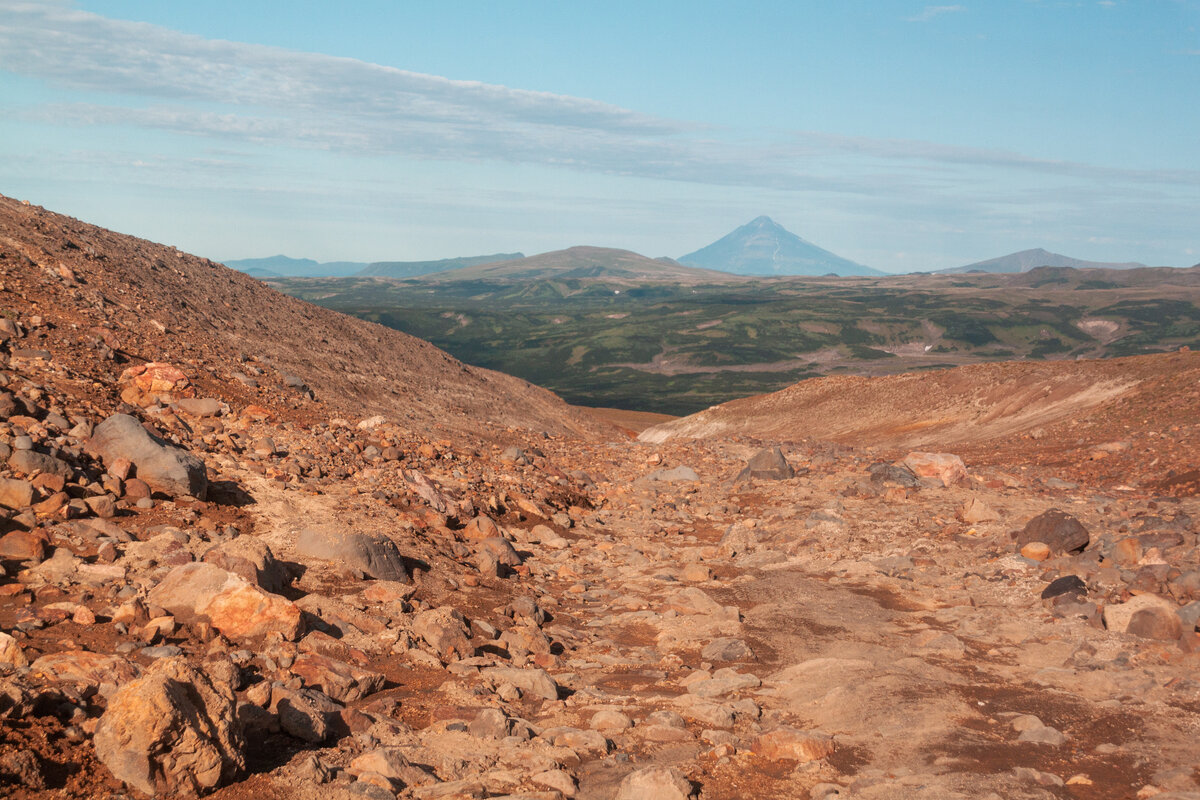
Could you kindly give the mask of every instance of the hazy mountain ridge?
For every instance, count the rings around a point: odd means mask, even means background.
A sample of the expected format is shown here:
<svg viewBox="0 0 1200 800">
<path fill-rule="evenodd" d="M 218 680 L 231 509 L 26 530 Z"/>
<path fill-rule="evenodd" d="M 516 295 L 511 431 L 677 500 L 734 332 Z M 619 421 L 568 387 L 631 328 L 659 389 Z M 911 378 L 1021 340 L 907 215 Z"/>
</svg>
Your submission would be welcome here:
<svg viewBox="0 0 1200 800">
<path fill-rule="evenodd" d="M 354 274 L 364 276 L 399 278 L 418 277 L 424 275 L 456 270 L 484 264 L 516 260 L 526 257 L 520 252 L 449 258 L 437 260 L 418 261 L 374 262 Z"/>
<path fill-rule="evenodd" d="M 1041 267 L 1066 267 L 1080 269 L 1130 269 L 1143 268 L 1148 265 L 1136 262 L 1100 262 L 1083 260 L 1051 252 L 1041 248 L 1034 248 L 958 267 L 938 270 L 938 274 L 957 274 L 969 272 L 1008 273 L 1022 273 Z"/>
<path fill-rule="evenodd" d="M 306 258 L 293 258 L 282 254 L 270 257 L 229 260 L 224 265 L 260 279 L 292 277 L 309 278 L 366 276 L 400 278 L 407 278 L 494 262 L 524 258 L 524 253 L 515 252 L 420 261 L 400 261 L 356 262 L 348 261 L 320 262 Z"/>
<path fill-rule="evenodd" d="M 669 259 L 654 259 L 628 250 L 590 246 L 578 246 L 507 261 L 489 263 L 428 275 L 427 280 L 440 282 L 481 280 L 500 281 L 573 279 L 577 278 L 653 282 L 678 282 L 685 283 L 727 281 L 731 276 L 720 272 L 682 265 Z"/>
<path fill-rule="evenodd" d="M 760 216 L 706 247 L 680 257 L 679 262 L 689 266 L 718 270 L 742 275 L 769 276 L 801 275 L 814 276 L 833 274 L 840 276 L 879 276 L 887 273 L 848 260 L 803 239 L 790 232 L 766 216 Z"/>
<path fill-rule="evenodd" d="M 454 279 L 472 280 L 482 275 L 461 270 L 493 264 L 506 266 L 486 271 L 489 276 L 510 279 L 527 272 L 527 277 L 630 277 L 651 278 L 661 270 L 652 264 L 700 269 L 731 275 L 763 277 L 780 276 L 883 276 L 891 274 L 850 261 L 794 235 L 768 217 L 760 216 L 714 243 L 677 259 L 667 257 L 651 258 L 625 249 L 588 246 L 577 246 L 527 257 L 521 252 L 454 257 L 434 260 L 361 262 L 345 261 L 324 262 L 281 255 L 225 261 L 225 265 L 260 279 L 299 277 L 379 277 L 405 279 L 441 273 L 455 273 Z M 1034 248 L 957 267 L 932 271 L 936 274 L 959 274 L 973 272 L 1007 274 L 1026 273 L 1041 267 L 1126 270 L 1147 267 L 1139 262 L 1102 262 L 1079 259 L 1038 248 Z M 583 273 L 567 274 L 574 269 L 585 269 Z"/>
<path fill-rule="evenodd" d="M 344 277 L 353 275 L 370 265 L 365 262 L 338 261 L 321 263 L 309 258 L 294 258 L 281 254 L 269 257 L 228 260 L 223 262 L 225 266 L 255 277 Z"/>
</svg>

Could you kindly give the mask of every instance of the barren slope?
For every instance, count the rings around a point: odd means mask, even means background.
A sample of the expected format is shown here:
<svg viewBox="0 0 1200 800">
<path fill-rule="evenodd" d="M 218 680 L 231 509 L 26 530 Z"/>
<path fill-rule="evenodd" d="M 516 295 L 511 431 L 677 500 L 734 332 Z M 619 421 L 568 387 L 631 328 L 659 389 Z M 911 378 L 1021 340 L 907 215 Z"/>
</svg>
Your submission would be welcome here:
<svg viewBox="0 0 1200 800">
<path fill-rule="evenodd" d="M 231 375 L 248 372 L 242 357 L 252 357 L 265 375 L 249 377 L 264 388 L 302 382 L 331 407 L 356 416 L 383 413 L 420 428 L 475 429 L 482 423 L 555 431 L 600 431 L 603 427 L 590 417 L 574 412 L 551 393 L 515 378 L 466 365 L 424 341 L 387 328 L 323 309 L 281 294 L 246 275 L 170 247 L 115 233 L 0 196 L 0 265 L 6 273 L 0 302 L 10 309 L 31 306 L 77 345 L 52 354 L 57 362 L 93 379 L 146 359 L 199 364 L 218 382 L 236 384 Z M 284 399 L 295 404 L 302 393 L 285 387 L 279 391 L 250 391 L 262 402 Z M 107 347 L 116 353 L 114 361 L 96 357 Z"/>
<path fill-rule="evenodd" d="M 743 436 L 790 441 L 819 439 L 896 449 L 950 449 L 975 456 L 975 460 L 996 464 L 1005 459 L 1023 460 L 1068 446 L 1084 449 L 1130 436 L 1146 441 L 1173 427 L 1168 436 L 1179 446 L 1164 455 L 1175 469 L 1194 467 L 1200 409 L 1200 353 L 1179 353 L 1094 361 L 1010 362 L 966 366 L 954 369 L 880 377 L 830 377 L 801 382 L 779 392 L 733 401 L 644 431 L 639 438 L 649 443 L 671 439 Z M 1136 454 L 1135 442 L 1119 452 Z M 1166 442 L 1152 442 L 1157 450 Z"/>
</svg>

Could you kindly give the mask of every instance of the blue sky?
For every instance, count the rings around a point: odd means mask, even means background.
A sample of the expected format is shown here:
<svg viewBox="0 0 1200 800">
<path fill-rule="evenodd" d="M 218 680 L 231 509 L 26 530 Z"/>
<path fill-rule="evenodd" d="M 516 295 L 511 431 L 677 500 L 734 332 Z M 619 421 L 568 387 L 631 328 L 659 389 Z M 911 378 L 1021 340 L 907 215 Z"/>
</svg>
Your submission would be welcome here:
<svg viewBox="0 0 1200 800">
<path fill-rule="evenodd" d="M 1037 246 L 1087 259 L 1187 266 L 1200 260 L 1200 0 L 1006 1 L 934 5 L 889 0 L 830 2 L 297 2 L 0 0 L 0 193 L 220 260 L 282 253 L 321 260 L 407 260 L 518 250 L 533 253 L 579 244 L 624 247 L 653 256 L 684 255 L 760 214 L 845 257 L 888 271 L 944 268 Z"/>
</svg>

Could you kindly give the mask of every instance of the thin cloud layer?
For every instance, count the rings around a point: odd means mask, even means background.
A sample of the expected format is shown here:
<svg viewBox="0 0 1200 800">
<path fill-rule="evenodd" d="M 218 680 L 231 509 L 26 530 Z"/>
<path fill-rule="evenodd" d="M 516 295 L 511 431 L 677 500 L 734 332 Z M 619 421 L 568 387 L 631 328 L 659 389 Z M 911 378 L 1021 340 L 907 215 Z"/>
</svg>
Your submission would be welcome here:
<svg viewBox="0 0 1200 800">
<path fill-rule="evenodd" d="M 906 19 L 910 22 L 926 22 L 943 15 L 965 11 L 965 7 L 961 5 L 941 5 L 937 6 L 927 6 L 919 13 Z"/>
<path fill-rule="evenodd" d="M 72 89 L 267 108 L 368 119 L 404 119 L 481 124 L 499 121 L 651 135 L 676 134 L 690 127 L 592 100 L 417 73 L 357 60 L 251 44 L 205 39 L 150 24 L 113 20 L 52 1 L 33 3 L 8 1 L 0 3 L 0 69 L 45 79 Z"/>
</svg>

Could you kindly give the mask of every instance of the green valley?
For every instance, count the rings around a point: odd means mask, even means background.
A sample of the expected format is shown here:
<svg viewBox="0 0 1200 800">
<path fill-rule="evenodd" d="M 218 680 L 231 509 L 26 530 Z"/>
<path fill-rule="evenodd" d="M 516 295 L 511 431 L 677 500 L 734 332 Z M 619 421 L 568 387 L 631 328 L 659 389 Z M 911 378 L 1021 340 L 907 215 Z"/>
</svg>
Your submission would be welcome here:
<svg viewBox="0 0 1200 800">
<path fill-rule="evenodd" d="M 606 270 L 599 264 L 590 272 L 573 265 L 569 275 L 467 274 L 441 273 L 436 280 L 392 280 L 368 277 L 275 279 L 270 284 L 292 295 L 427 339 L 464 361 L 509 373 L 549 388 L 576 404 L 684 414 L 738 397 L 772 391 L 808 377 L 833 374 L 885 374 L 995 360 L 1100 358 L 1200 347 L 1200 269 L 1083 270 L 1045 267 L 1018 274 L 913 275 L 872 278 L 714 278 L 711 272 L 672 268 L 661 281 Z"/>
</svg>

